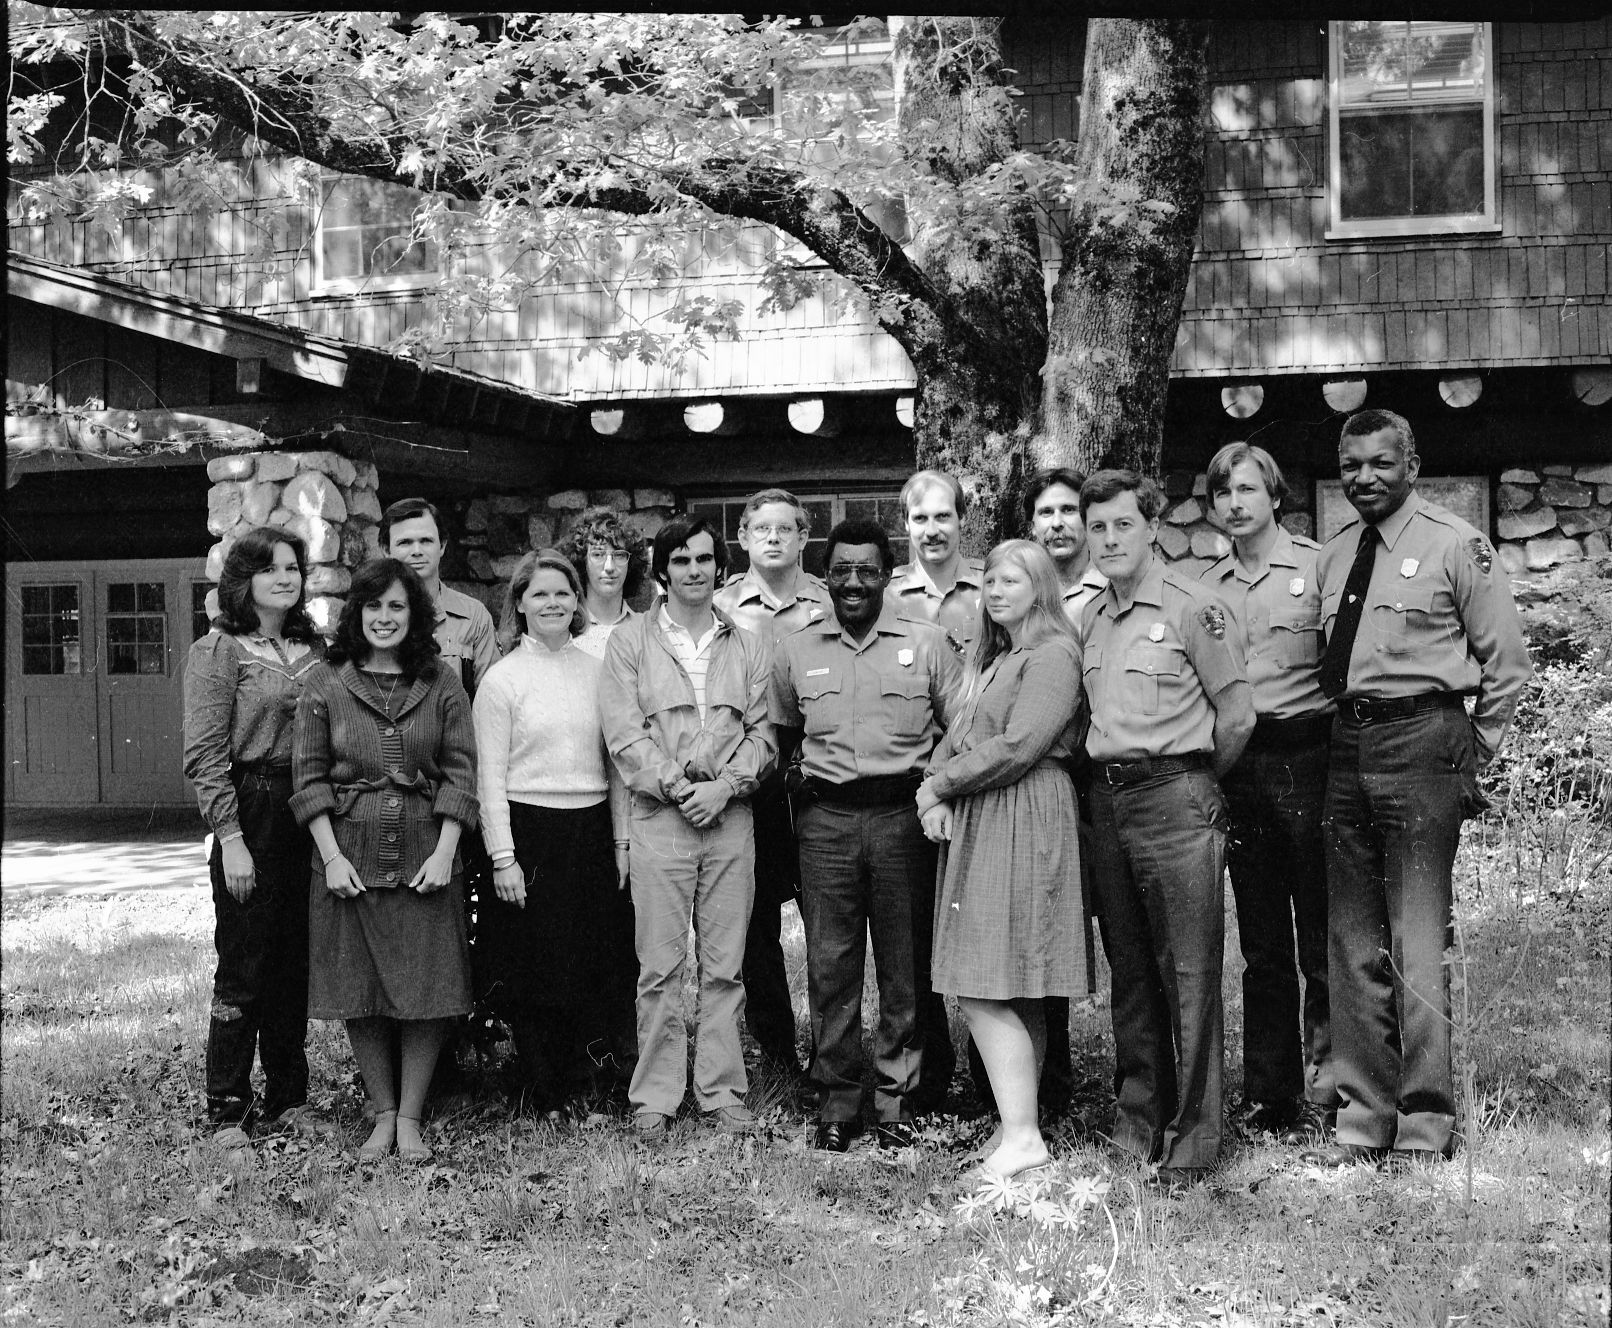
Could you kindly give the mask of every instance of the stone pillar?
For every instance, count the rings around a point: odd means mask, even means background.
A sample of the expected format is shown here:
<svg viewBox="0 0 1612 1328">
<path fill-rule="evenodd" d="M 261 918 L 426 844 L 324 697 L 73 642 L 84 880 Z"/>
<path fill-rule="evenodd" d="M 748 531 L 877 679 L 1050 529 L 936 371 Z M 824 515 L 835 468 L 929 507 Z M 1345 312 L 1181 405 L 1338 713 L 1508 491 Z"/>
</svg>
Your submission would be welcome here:
<svg viewBox="0 0 1612 1328">
<path fill-rule="evenodd" d="M 327 636 L 333 632 L 350 580 L 351 569 L 379 552 L 377 535 L 381 509 L 377 498 L 378 476 L 372 463 L 356 463 L 333 451 L 259 451 L 222 456 L 209 462 L 209 531 L 219 538 L 208 554 L 206 573 L 216 583 L 229 547 L 242 531 L 264 525 L 285 528 L 301 537 L 307 548 L 306 606 L 316 627 Z M 217 612 L 216 591 L 208 596 L 208 613 Z"/>
</svg>

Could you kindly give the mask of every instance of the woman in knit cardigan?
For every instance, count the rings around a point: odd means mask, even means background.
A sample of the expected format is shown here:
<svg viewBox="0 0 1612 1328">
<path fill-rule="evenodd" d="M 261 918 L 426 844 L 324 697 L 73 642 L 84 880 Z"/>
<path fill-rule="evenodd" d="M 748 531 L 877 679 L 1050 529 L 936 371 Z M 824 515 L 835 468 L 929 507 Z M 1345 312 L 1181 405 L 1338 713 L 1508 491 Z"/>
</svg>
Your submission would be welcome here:
<svg viewBox="0 0 1612 1328">
<path fill-rule="evenodd" d="M 405 563 L 390 558 L 370 561 L 355 572 L 328 657 L 330 662 L 312 673 L 298 705 L 294 745 L 292 813 L 310 829 L 317 852 L 310 892 L 309 1016 L 344 1020 L 375 1116 L 374 1130 L 359 1152 L 360 1161 L 380 1160 L 394 1146 L 403 1161 L 424 1162 L 432 1155 L 420 1132 L 424 1099 L 449 1020 L 471 1009 L 462 871 L 457 849 L 462 828 L 476 825 L 474 738 L 467 699 L 456 670 L 441 665 L 433 635 L 435 611 L 420 579 Z"/>
<path fill-rule="evenodd" d="M 578 572 L 557 550 L 530 552 L 516 568 L 506 595 L 501 629 L 522 632 L 514 648 L 487 672 L 474 702 L 484 842 L 493 861 L 495 894 L 479 924 L 478 980 L 488 1001 L 505 1015 L 514 1036 L 526 1106 L 550 1114 L 597 1086 L 596 1072 L 631 1068 L 611 1065 L 609 1032 L 624 1016 L 609 1003 L 625 999 L 618 971 L 625 962 L 637 976 L 629 911 L 621 912 L 628 871 L 625 794 L 606 755 L 597 713 L 596 684 L 600 663 L 574 643 L 587 624 Z"/>
</svg>

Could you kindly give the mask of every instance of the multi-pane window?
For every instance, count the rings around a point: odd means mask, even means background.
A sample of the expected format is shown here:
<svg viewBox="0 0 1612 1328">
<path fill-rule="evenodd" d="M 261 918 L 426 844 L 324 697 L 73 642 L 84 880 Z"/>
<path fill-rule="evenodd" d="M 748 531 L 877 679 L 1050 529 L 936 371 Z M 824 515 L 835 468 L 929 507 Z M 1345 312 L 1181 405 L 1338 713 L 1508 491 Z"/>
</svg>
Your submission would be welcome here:
<svg viewBox="0 0 1612 1328">
<path fill-rule="evenodd" d="M 167 632 L 166 587 L 162 581 L 110 583 L 107 587 L 106 614 L 104 626 L 107 649 L 107 673 L 112 674 L 164 674 L 167 667 Z"/>
<path fill-rule="evenodd" d="M 1330 23 L 1330 234 L 1348 236 L 1492 230 L 1497 227 L 1494 136 L 1495 102 L 1492 25 L 1483 22 L 1353 20 Z"/>
<path fill-rule="evenodd" d="M 318 214 L 315 266 L 315 284 L 324 291 L 407 288 L 430 284 L 437 279 L 440 264 L 436 245 L 413 238 L 413 216 L 421 195 L 416 191 L 378 181 L 343 177 L 326 180 L 322 186 L 323 199 Z"/>
<path fill-rule="evenodd" d="M 898 493 L 846 493 L 842 494 L 796 494 L 810 517 L 810 538 L 802 552 L 802 565 L 811 573 L 822 576 L 824 541 L 830 529 L 841 520 L 852 518 L 872 520 L 881 525 L 890 536 L 898 564 L 906 560 L 906 543 Z M 749 568 L 748 556 L 738 543 L 740 522 L 748 495 L 730 497 L 719 496 L 693 499 L 686 505 L 689 514 L 708 517 L 722 528 L 729 555 L 728 575 L 738 575 Z"/>
<path fill-rule="evenodd" d="M 21 589 L 21 626 L 22 670 L 24 674 L 80 675 L 83 671 L 80 620 L 80 589 L 76 583 L 24 585 Z"/>
</svg>

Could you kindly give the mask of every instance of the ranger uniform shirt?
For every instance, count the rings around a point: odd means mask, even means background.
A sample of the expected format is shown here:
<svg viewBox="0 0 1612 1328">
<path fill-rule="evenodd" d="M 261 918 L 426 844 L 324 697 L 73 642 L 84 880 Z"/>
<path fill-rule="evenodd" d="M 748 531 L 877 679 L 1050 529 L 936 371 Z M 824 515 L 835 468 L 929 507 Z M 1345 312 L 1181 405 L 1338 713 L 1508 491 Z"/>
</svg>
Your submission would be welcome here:
<svg viewBox="0 0 1612 1328">
<path fill-rule="evenodd" d="M 1334 707 L 1319 686 L 1318 669 L 1322 651 L 1321 602 L 1316 567 L 1320 544 L 1279 527 L 1265 568 L 1252 574 L 1230 552 L 1205 571 L 1202 578 L 1226 605 L 1241 636 L 1257 715 L 1287 720 L 1329 711 Z"/>
<path fill-rule="evenodd" d="M 1089 564 L 1078 582 L 1062 591 L 1062 607 L 1067 619 L 1079 635 L 1085 608 L 1108 586 L 1108 578 Z"/>
<path fill-rule="evenodd" d="M 714 596 L 715 606 L 728 614 L 736 624 L 764 641 L 770 649 L 775 649 L 779 641 L 809 623 L 834 616 L 826 584 L 818 578 L 800 570 L 794 596 L 785 603 L 774 599 L 752 567 L 739 576 L 730 579 Z"/>
<path fill-rule="evenodd" d="M 955 585 L 943 595 L 929 576 L 926 565 L 920 559 L 897 567 L 885 591 L 886 601 L 900 617 L 929 622 L 941 628 L 957 654 L 964 657 L 971 651 L 980 629 L 980 597 L 983 585 L 983 559 L 965 557 L 960 560 Z"/>
<path fill-rule="evenodd" d="M 860 642 L 852 641 L 834 616 L 807 626 L 780 641 L 773 662 L 769 710 L 774 725 L 803 728 L 802 765 L 808 775 L 836 784 L 877 776 L 898 776 L 924 768 L 950 715 L 963 667 L 937 627 L 901 618 L 886 603 L 871 632 Z"/>
<path fill-rule="evenodd" d="M 499 657 L 491 614 L 481 602 L 443 583 L 435 605 L 435 622 L 433 633 L 442 657 L 458 674 L 467 693 L 472 695 L 487 671 Z"/>
<path fill-rule="evenodd" d="M 1460 517 L 1424 500 L 1413 490 L 1400 508 L 1377 524 L 1380 540 L 1347 675 L 1346 697 L 1402 698 L 1437 692 L 1476 693 L 1476 704 L 1472 719 L 1480 762 L 1487 763 L 1498 748 L 1532 668 L 1510 588 L 1489 541 Z M 1330 637 L 1364 523 L 1358 517 L 1335 534 L 1320 551 L 1318 565 L 1325 630 Z"/>
<path fill-rule="evenodd" d="M 1088 605 L 1083 618 L 1083 680 L 1092 717 L 1086 747 L 1094 762 L 1213 753 L 1216 711 L 1212 699 L 1230 685 L 1247 682 L 1242 643 L 1223 603 L 1205 586 L 1168 567 L 1155 555 L 1129 605 L 1122 605 L 1112 584 Z"/>
</svg>

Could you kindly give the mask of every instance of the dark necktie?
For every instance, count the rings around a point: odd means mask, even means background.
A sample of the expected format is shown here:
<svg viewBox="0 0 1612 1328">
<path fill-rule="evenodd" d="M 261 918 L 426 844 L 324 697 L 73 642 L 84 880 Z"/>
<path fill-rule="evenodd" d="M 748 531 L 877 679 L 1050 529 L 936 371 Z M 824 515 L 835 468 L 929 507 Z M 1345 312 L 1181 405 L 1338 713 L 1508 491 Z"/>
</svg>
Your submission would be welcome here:
<svg viewBox="0 0 1612 1328">
<path fill-rule="evenodd" d="M 1345 692 L 1351 658 L 1373 569 L 1376 549 L 1381 537 L 1375 526 L 1366 525 L 1360 534 L 1357 552 L 1347 577 L 1332 631 L 1318 671 L 1318 684 L 1326 696 L 1335 699 Z"/>
</svg>

